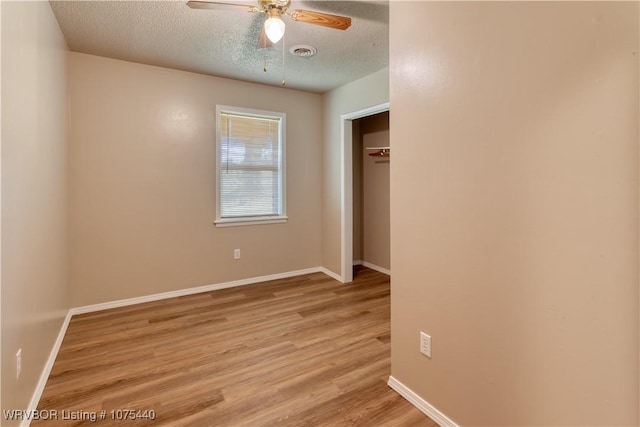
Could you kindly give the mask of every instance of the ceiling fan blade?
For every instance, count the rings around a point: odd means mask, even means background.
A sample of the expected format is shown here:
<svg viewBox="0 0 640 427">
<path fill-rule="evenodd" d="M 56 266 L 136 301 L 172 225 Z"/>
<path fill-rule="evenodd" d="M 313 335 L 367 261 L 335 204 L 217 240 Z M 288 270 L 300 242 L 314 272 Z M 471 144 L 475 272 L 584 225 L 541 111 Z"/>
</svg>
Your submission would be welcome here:
<svg viewBox="0 0 640 427">
<path fill-rule="evenodd" d="M 193 0 L 187 2 L 187 6 L 193 9 L 220 10 L 233 10 L 251 12 L 256 12 L 260 10 L 255 6 L 253 6 L 235 3 L 231 3 L 212 1 L 197 1 Z"/>
<path fill-rule="evenodd" d="M 293 20 L 328 27 L 336 29 L 345 30 L 351 26 L 351 18 L 347 17 L 312 11 L 302 10 L 295 10 L 287 13 Z"/>
<path fill-rule="evenodd" d="M 267 48 L 272 47 L 273 44 L 267 36 L 263 25 L 262 27 L 259 35 L 258 44 L 258 48 Z"/>
</svg>

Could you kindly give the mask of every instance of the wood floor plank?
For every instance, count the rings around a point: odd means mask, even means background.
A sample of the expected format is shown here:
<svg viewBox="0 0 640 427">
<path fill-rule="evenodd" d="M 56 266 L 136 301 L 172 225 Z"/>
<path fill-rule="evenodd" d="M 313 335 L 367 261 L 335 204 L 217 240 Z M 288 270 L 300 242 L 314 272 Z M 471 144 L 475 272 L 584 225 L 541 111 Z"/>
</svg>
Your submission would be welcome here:
<svg viewBox="0 0 640 427">
<path fill-rule="evenodd" d="M 38 410 L 58 410 L 59 419 L 33 421 L 32 426 L 276 426 L 432 426 L 437 425 L 386 385 L 390 370 L 390 283 L 387 275 L 362 267 L 357 270 L 353 284 L 342 284 L 321 273 L 317 273 L 79 315 L 73 317 L 39 404 Z M 69 415 L 105 411 L 104 419 L 61 419 L 63 410 Z M 122 418 L 129 409 L 143 412 Z"/>
</svg>

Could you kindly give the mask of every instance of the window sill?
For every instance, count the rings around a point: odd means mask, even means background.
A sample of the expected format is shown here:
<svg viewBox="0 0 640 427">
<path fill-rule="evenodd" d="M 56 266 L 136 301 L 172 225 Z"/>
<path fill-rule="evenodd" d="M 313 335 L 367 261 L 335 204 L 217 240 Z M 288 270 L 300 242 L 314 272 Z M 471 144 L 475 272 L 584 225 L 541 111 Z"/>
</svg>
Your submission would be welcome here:
<svg viewBox="0 0 640 427">
<path fill-rule="evenodd" d="M 278 217 L 270 217 L 261 219 L 259 218 L 247 218 L 219 219 L 213 222 L 216 227 L 227 227 L 248 226 L 253 225 L 272 224 L 285 223 L 288 221 L 288 217 L 284 216 Z"/>
</svg>

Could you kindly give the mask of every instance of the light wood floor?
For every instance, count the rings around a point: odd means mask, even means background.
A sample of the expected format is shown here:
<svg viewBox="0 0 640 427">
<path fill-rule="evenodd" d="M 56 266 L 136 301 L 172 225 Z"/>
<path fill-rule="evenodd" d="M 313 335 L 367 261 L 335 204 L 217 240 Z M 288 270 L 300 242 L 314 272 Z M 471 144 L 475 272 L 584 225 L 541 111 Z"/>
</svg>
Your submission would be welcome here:
<svg viewBox="0 0 640 427">
<path fill-rule="evenodd" d="M 86 314 L 73 317 L 38 408 L 58 410 L 58 419 L 54 421 L 34 421 L 31 425 L 147 426 L 437 426 L 434 422 L 385 385 L 390 373 L 390 286 L 388 276 L 362 267 L 353 283 L 344 285 L 320 273 Z M 155 410 L 155 419 L 113 420 L 111 411 L 120 409 Z M 63 409 L 67 417 L 106 410 L 105 420 L 63 420 Z"/>
</svg>

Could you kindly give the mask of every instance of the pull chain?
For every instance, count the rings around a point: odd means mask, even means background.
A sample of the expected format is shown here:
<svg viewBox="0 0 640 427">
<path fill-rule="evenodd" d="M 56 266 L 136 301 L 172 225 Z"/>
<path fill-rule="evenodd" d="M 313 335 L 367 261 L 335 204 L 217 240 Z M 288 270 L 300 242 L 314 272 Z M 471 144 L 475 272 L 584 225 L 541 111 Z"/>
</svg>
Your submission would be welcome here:
<svg viewBox="0 0 640 427">
<path fill-rule="evenodd" d="M 265 34 L 263 29 L 264 37 L 261 37 L 261 38 L 264 43 L 263 47 L 262 45 L 263 55 L 264 64 L 263 68 L 263 72 L 267 73 L 267 41 L 266 32 Z"/>
<path fill-rule="evenodd" d="M 283 35 L 282 40 L 282 80 L 281 85 L 284 86 L 286 85 L 285 68 L 285 61 L 286 51 L 285 53 L 286 46 L 285 39 L 285 35 Z M 267 64 L 267 56 L 266 39 L 265 41 L 265 45 L 263 49 L 263 72 L 267 72 L 268 71 Z"/>
<path fill-rule="evenodd" d="M 285 51 L 286 47 L 285 40 L 285 35 L 283 35 L 282 40 L 282 86 L 284 86 L 286 85 L 285 74 Z"/>
</svg>

